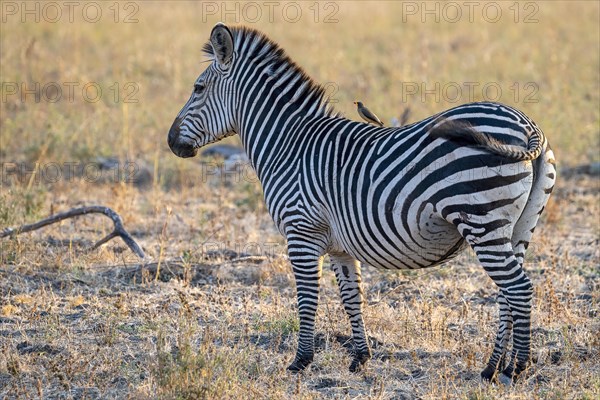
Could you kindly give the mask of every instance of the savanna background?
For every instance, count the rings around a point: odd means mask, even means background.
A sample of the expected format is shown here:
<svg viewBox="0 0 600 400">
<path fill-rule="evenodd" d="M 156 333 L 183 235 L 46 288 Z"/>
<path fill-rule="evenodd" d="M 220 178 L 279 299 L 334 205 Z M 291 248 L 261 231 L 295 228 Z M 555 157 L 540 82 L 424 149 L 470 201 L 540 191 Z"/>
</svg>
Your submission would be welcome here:
<svg viewBox="0 0 600 400">
<path fill-rule="evenodd" d="M 144 398 L 455 399 L 597 399 L 600 395 L 600 256 L 599 245 L 600 77 L 599 3 L 586 1 L 508 2 L 360 2 L 356 1 L 243 3 L 167 1 L 95 2 L 56 3 L 3 1 L 0 42 L 1 93 L 0 114 L 0 229 L 32 222 L 74 207 L 97 204 L 112 207 L 147 254 L 142 262 L 118 238 L 91 252 L 88 246 L 112 230 L 112 223 L 103 216 L 84 216 L 0 241 L 0 398 Z M 165 141 L 169 126 L 191 92 L 194 80 L 206 66 L 200 50 L 216 21 L 254 26 L 276 40 L 315 80 L 326 85 L 336 109 L 358 120 L 352 101 L 361 100 L 387 124 L 404 114 L 410 123 L 460 103 L 493 99 L 518 107 L 536 121 L 550 140 L 558 161 L 558 183 L 535 234 L 525 266 L 535 285 L 533 321 L 533 367 L 528 376 L 509 388 L 479 382 L 479 374 L 492 349 L 497 321 L 494 286 L 469 251 L 448 265 L 429 270 L 392 273 L 363 268 L 366 299 L 365 317 L 375 356 L 363 373 L 349 374 L 349 327 L 332 273 L 325 264 L 317 326 L 318 353 L 311 369 L 296 376 L 284 370 L 294 356 L 298 326 L 294 283 L 284 245 L 264 207 L 260 185 L 241 157 L 213 152 L 184 160 L 172 155 Z M 226 141 L 237 146 L 237 137 Z"/>
</svg>

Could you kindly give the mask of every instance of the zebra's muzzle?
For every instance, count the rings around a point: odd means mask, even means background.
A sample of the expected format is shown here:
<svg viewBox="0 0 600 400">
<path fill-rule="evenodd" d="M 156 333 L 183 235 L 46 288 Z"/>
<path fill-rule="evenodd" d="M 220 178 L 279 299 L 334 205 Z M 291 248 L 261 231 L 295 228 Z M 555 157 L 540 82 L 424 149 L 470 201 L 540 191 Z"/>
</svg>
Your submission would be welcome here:
<svg viewBox="0 0 600 400">
<path fill-rule="evenodd" d="M 198 150 L 193 143 L 191 143 L 184 138 L 181 137 L 180 132 L 180 127 L 181 119 L 177 118 L 172 125 L 169 131 L 168 136 L 168 144 L 172 152 L 179 157 L 185 158 L 194 157 L 197 153 Z"/>
</svg>

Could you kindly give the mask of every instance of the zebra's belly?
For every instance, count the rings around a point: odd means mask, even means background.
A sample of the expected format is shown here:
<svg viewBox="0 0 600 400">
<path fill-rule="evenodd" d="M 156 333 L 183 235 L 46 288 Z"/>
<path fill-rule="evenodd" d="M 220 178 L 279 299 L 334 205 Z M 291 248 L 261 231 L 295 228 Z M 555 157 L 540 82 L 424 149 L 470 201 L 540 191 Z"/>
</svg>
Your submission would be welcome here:
<svg viewBox="0 0 600 400">
<path fill-rule="evenodd" d="M 378 218 L 377 213 L 371 213 L 372 217 L 360 224 L 336 223 L 333 227 L 333 241 L 332 246 L 334 251 L 344 251 L 363 263 L 377 268 L 388 269 L 413 269 L 430 267 L 449 260 L 465 248 L 466 244 L 454 225 L 449 223 L 434 212 L 431 204 L 423 206 L 419 217 L 412 221 L 397 213 L 392 213 L 391 218 L 386 218 L 385 213 L 382 218 Z"/>
</svg>

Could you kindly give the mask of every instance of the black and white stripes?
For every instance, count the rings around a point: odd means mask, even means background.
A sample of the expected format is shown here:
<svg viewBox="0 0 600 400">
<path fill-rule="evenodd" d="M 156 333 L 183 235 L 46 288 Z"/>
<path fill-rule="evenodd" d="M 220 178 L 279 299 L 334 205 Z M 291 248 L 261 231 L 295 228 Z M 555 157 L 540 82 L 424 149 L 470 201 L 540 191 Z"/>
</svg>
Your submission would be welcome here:
<svg viewBox="0 0 600 400">
<path fill-rule="evenodd" d="M 260 33 L 246 28 L 230 28 L 218 23 L 204 51 L 214 60 L 196 81 L 194 92 L 177 117 L 169 133 L 168 142 L 174 153 L 182 157 L 195 156 L 197 148 L 237 133 L 263 186 L 266 205 L 279 230 L 287 239 L 289 256 L 296 279 L 300 320 L 298 351 L 290 370 L 302 370 L 313 360 L 314 323 L 317 308 L 322 257 L 328 253 L 340 288 L 343 303 L 351 323 L 356 352 L 350 368 L 357 371 L 370 356 L 362 315 L 363 294 L 361 287 L 360 263 L 386 269 L 425 268 L 448 261 L 469 244 L 473 248 L 485 270 L 499 288 L 500 325 L 493 352 L 482 376 L 491 380 L 498 370 L 501 381 L 508 382 L 526 368 L 530 353 L 530 321 L 532 286 L 522 267 L 526 248 L 555 181 L 553 155 L 541 130 L 525 114 L 505 105 L 487 102 L 466 104 L 401 128 L 382 128 L 342 118 L 327 105 L 324 89 L 316 84 L 273 42 Z M 511 331 L 513 335 L 512 353 L 507 357 Z"/>
</svg>

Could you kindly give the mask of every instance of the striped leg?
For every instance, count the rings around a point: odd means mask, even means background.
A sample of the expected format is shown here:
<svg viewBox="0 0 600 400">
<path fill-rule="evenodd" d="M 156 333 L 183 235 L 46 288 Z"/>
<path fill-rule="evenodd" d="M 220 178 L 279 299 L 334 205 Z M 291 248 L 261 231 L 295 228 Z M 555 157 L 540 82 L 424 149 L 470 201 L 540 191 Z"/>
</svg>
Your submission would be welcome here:
<svg viewBox="0 0 600 400">
<path fill-rule="evenodd" d="M 343 304 L 351 324 L 355 351 L 354 357 L 349 368 L 350 372 L 355 372 L 359 371 L 364 363 L 371 358 L 371 351 L 366 336 L 362 313 L 362 309 L 364 300 L 361 284 L 361 274 L 359 262 L 355 260 L 347 254 L 342 253 L 340 254 L 330 254 L 331 265 L 336 277 L 338 283 Z"/>
<path fill-rule="evenodd" d="M 509 364 L 502 372 L 499 377 L 500 381 L 505 384 L 509 383 L 521 373 L 528 365 L 530 354 L 530 318 L 533 289 L 532 283 L 526 275 L 521 265 L 515 256 L 511 243 L 512 229 L 495 221 L 488 221 L 484 224 L 477 224 L 469 226 L 469 223 L 461 223 L 459 227 L 461 233 L 473 248 L 484 269 L 500 289 L 500 326 L 496 340 L 495 347 L 487 367 L 482 372 L 482 377 L 489 379 L 494 375 L 496 365 L 503 367 L 501 363 L 510 332 L 510 327 L 507 306 L 512 320 L 513 348 Z M 483 226 L 495 228 L 481 234 Z"/>
<path fill-rule="evenodd" d="M 500 322 L 498 331 L 495 342 L 494 348 L 487 365 L 485 369 L 481 372 L 481 376 L 484 380 L 491 381 L 498 370 L 502 371 L 506 365 L 505 358 L 512 330 L 512 316 L 510 308 L 507 301 L 501 291 L 498 295 L 499 311 L 499 318 Z"/>
<path fill-rule="evenodd" d="M 530 194 L 522 213 L 514 227 L 511 242 L 515 257 L 522 269 L 526 251 L 532 238 L 535 228 L 555 184 L 556 174 L 554 155 L 551 149 L 546 148 L 542 156 L 535 161 L 537 172 Z M 530 350 L 530 323 L 531 297 L 524 279 L 521 295 L 523 304 L 519 304 L 514 307 L 508 306 L 512 314 L 519 315 L 520 320 L 514 319 L 520 323 L 514 327 L 515 343 L 509 365 L 505 366 L 503 359 L 507 348 L 502 349 L 502 356 L 498 365 L 498 369 L 505 368 L 499 378 L 503 383 L 508 384 L 527 366 Z M 487 378 L 484 374 L 496 362 L 498 340 L 503 329 L 503 308 L 506 308 L 500 300 L 501 324 L 495 348 L 486 369 L 482 373 L 482 377 Z M 517 335 L 523 337 L 520 350 L 515 344 L 519 341 Z M 510 327 L 505 337 L 504 345 L 507 346 L 510 333 Z"/>
<path fill-rule="evenodd" d="M 314 327 L 319 295 L 319 281 L 321 277 L 322 267 L 323 242 L 293 233 L 288 233 L 287 237 L 288 243 L 288 253 L 292 266 L 296 283 L 300 324 L 299 329 L 299 337 L 297 353 L 293 362 L 287 368 L 291 371 L 303 371 L 314 359 Z"/>
<path fill-rule="evenodd" d="M 506 301 L 512 317 L 513 349 L 508 367 L 502 373 L 499 378 L 501 382 L 508 384 L 526 368 L 530 358 L 530 318 L 533 289 L 531 282 L 524 272 L 522 267 L 514 255 L 509 239 L 499 239 L 473 245 L 474 249 L 487 273 L 500 288 L 501 296 Z M 501 360 L 504 349 L 502 343 L 505 339 L 506 332 L 502 332 L 503 326 L 501 321 L 501 327 L 497 337 L 501 337 L 501 341 L 497 342 L 492 356 Z M 491 259 L 487 257 L 491 253 L 498 255 L 505 254 L 505 259 Z"/>
<path fill-rule="evenodd" d="M 502 289 L 510 307 L 513 321 L 513 347 L 511 357 L 507 366 L 499 376 L 500 381 L 505 384 L 509 384 L 521 374 L 528 366 L 530 360 L 531 344 L 531 318 L 530 320 L 533 291 L 533 286 L 530 280 L 524 273 L 519 264 L 517 274 L 511 286 Z"/>
</svg>

